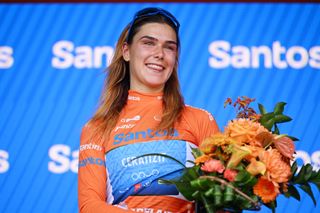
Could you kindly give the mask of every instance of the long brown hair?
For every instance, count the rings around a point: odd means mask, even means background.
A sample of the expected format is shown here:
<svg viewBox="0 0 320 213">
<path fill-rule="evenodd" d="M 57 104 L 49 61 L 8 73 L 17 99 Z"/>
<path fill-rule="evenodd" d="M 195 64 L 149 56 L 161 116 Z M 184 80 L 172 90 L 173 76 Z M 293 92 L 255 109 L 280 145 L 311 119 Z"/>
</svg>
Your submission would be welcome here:
<svg viewBox="0 0 320 213">
<path fill-rule="evenodd" d="M 107 73 L 102 94 L 100 98 L 100 104 L 91 121 L 98 124 L 96 127 L 96 132 L 99 136 L 101 140 L 101 145 L 105 143 L 109 137 L 110 133 L 117 123 L 120 114 L 127 102 L 128 95 L 128 91 L 130 88 L 130 78 L 129 63 L 124 60 L 122 53 L 122 49 L 125 42 L 126 42 L 130 45 L 134 36 L 144 24 L 154 22 L 167 24 L 173 27 L 169 20 L 162 16 L 158 15 L 157 16 L 147 17 L 137 21 L 132 28 L 131 38 L 127 38 L 128 31 L 130 24 L 124 28 L 118 40 L 112 62 L 106 71 Z M 178 52 L 173 72 L 165 84 L 163 94 L 163 112 L 162 119 L 157 128 L 162 130 L 166 130 L 169 132 L 173 132 L 174 123 L 180 119 L 182 111 L 184 107 L 184 102 L 180 90 L 177 71 L 179 54 Z M 176 31 L 177 36 L 178 46 L 179 50 L 179 37 Z"/>
</svg>

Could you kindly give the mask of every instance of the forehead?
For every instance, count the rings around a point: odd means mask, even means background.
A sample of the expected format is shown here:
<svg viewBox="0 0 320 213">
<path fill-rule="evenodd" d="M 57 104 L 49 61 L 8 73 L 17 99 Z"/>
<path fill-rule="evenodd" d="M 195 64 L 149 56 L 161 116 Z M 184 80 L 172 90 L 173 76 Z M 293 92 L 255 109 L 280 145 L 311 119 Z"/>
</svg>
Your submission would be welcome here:
<svg viewBox="0 0 320 213">
<path fill-rule="evenodd" d="M 163 23 L 149 23 L 142 25 L 138 32 L 137 33 L 134 37 L 134 40 L 140 39 L 141 37 L 146 36 L 150 36 L 159 40 L 164 41 L 172 41 L 177 42 L 177 38 L 176 33 L 172 28 L 172 27 L 167 24 Z"/>
</svg>

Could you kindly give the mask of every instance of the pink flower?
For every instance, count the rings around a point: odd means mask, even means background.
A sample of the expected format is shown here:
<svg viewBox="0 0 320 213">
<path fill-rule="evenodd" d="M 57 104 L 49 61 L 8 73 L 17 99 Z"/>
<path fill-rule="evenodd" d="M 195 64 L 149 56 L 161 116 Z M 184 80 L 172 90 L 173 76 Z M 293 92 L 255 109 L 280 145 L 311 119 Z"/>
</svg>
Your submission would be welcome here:
<svg viewBox="0 0 320 213">
<path fill-rule="evenodd" d="M 224 173 L 224 179 L 225 177 L 228 181 L 233 182 L 235 179 L 238 173 L 236 170 L 228 169 L 226 169 Z"/>
<path fill-rule="evenodd" d="M 214 172 L 223 173 L 223 172 L 225 168 L 221 161 L 220 160 L 212 159 L 207 161 L 201 166 L 201 170 L 208 172 Z"/>
</svg>

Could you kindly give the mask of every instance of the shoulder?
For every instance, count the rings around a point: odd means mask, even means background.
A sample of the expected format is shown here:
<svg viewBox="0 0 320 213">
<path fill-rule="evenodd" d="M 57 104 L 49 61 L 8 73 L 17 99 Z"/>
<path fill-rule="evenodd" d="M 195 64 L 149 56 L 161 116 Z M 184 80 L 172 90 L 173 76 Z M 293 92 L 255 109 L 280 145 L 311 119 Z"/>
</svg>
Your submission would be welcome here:
<svg viewBox="0 0 320 213">
<path fill-rule="evenodd" d="M 219 129 L 214 117 L 213 117 L 211 113 L 204 109 L 187 105 L 186 104 L 185 109 L 182 117 L 181 124 L 182 126 L 186 127 L 193 137 L 191 141 L 192 141 L 197 145 L 198 145 L 207 137 L 217 132 L 219 132 Z"/>
<path fill-rule="evenodd" d="M 100 141 L 99 138 L 101 139 L 101 134 L 99 134 L 99 128 L 101 124 L 102 123 L 98 121 L 94 121 L 90 120 L 84 125 L 81 132 L 80 143 L 81 145 L 88 144 L 93 144 L 91 143 L 102 145 L 98 142 Z"/>
<path fill-rule="evenodd" d="M 81 135 L 83 135 L 81 136 L 93 133 L 99 126 L 99 122 L 90 120 L 82 127 L 82 131 Z"/>
<path fill-rule="evenodd" d="M 200 120 L 206 119 L 204 120 L 208 119 L 210 121 L 214 121 L 214 118 L 211 113 L 204 109 L 188 105 L 185 105 L 184 116 L 188 118 L 190 117 L 192 119 L 202 119 Z"/>
</svg>

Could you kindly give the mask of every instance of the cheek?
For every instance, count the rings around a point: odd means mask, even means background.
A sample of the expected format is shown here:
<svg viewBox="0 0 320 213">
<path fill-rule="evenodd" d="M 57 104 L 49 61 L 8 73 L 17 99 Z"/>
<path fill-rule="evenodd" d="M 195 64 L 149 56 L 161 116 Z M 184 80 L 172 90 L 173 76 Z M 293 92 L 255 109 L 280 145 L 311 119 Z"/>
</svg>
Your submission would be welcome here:
<svg viewBox="0 0 320 213">
<path fill-rule="evenodd" d="M 170 65 L 170 66 L 174 66 L 176 63 L 176 54 L 171 54 L 173 55 L 169 55 L 167 59 L 167 60 Z"/>
</svg>

